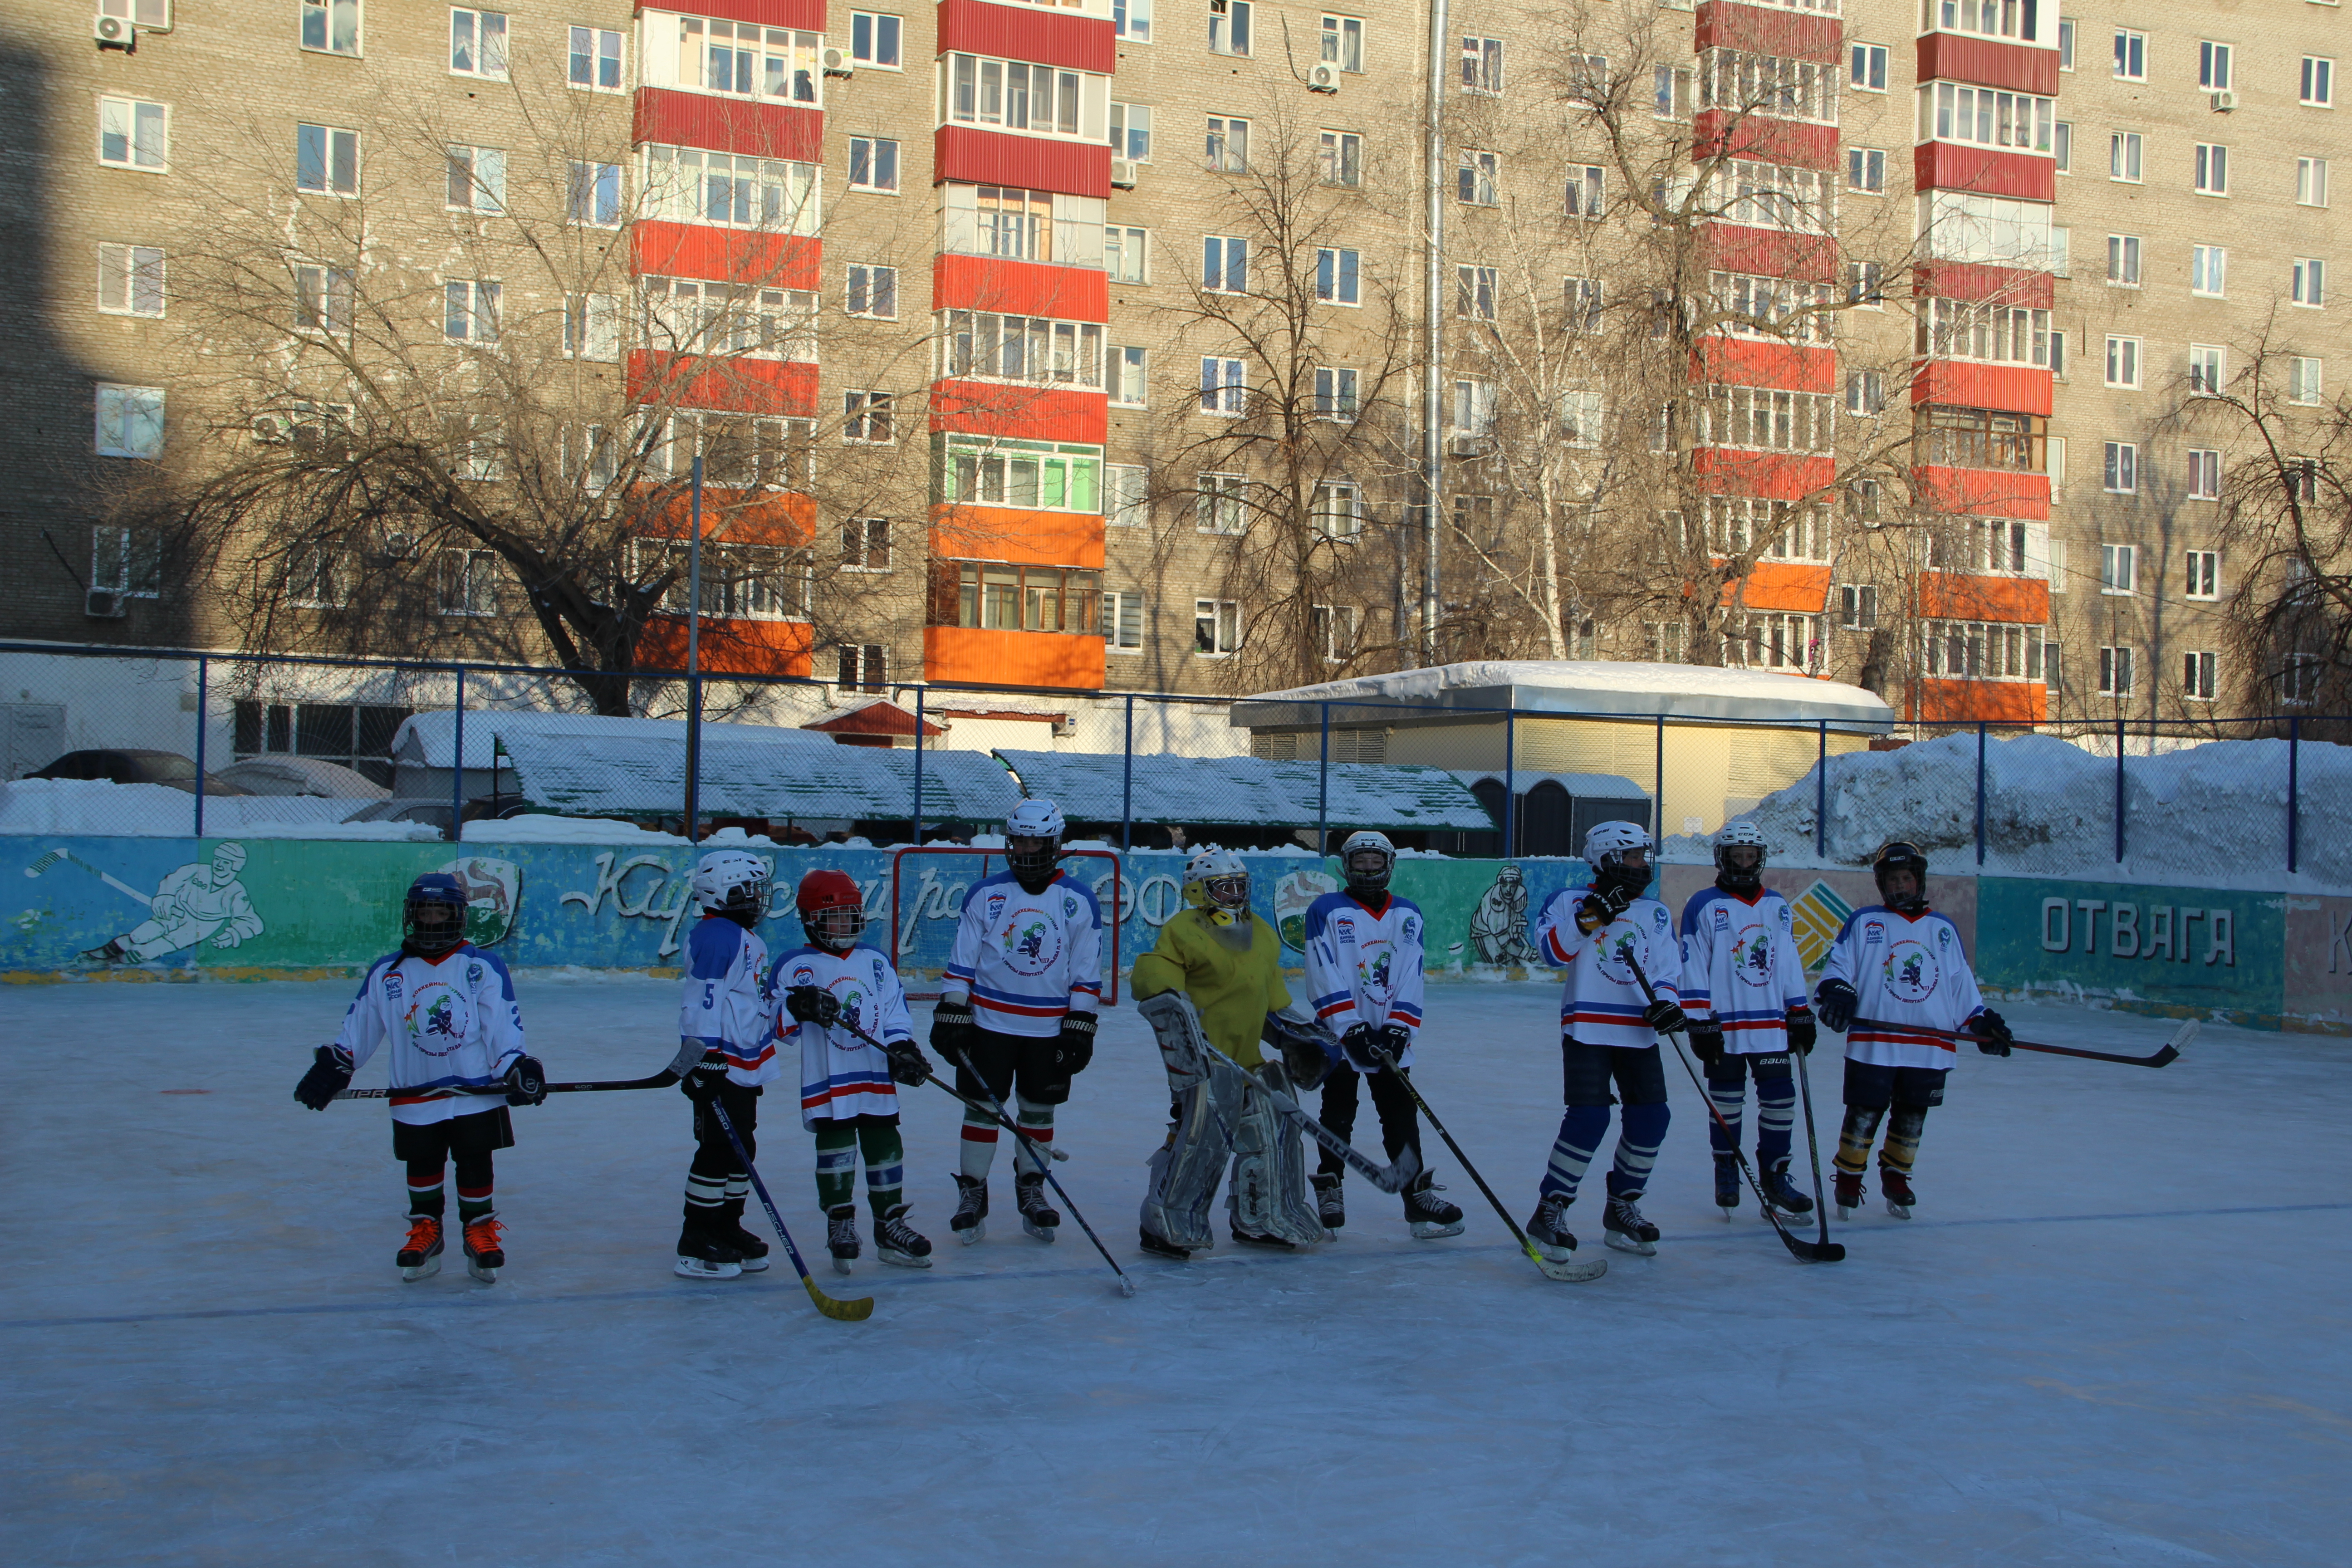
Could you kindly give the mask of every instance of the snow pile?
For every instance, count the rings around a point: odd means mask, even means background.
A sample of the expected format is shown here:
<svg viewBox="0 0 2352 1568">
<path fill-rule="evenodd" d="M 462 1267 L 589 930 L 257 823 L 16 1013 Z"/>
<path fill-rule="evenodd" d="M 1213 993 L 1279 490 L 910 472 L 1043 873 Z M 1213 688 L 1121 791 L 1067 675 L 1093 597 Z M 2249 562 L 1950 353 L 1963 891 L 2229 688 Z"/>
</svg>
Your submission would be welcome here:
<svg viewBox="0 0 2352 1568">
<path fill-rule="evenodd" d="M 425 842 L 444 840 L 445 835 L 439 826 L 411 821 L 368 821 L 364 822 L 320 823 L 252 822 L 234 830 L 236 837 L 248 839 L 286 838 L 318 840 L 395 842 Z M 209 804 L 207 809 L 207 837 L 218 837 L 231 830 L 215 825 Z"/>
<path fill-rule="evenodd" d="M 643 829 L 627 821 L 597 817 L 570 817 L 536 814 L 527 814 L 500 820 L 481 819 L 464 824 L 464 839 L 469 842 L 501 844 L 614 844 L 640 847 L 686 844 L 682 836 Z"/>
<path fill-rule="evenodd" d="M 165 785 L 82 780 L 21 780 L 0 784 L 0 834 L 39 836 L 189 837 L 194 832 L 194 794 Z M 349 833 L 321 831 L 338 826 L 366 802 L 313 796 L 251 796 L 207 795 L 203 805 L 206 837 L 352 837 Z"/>
</svg>

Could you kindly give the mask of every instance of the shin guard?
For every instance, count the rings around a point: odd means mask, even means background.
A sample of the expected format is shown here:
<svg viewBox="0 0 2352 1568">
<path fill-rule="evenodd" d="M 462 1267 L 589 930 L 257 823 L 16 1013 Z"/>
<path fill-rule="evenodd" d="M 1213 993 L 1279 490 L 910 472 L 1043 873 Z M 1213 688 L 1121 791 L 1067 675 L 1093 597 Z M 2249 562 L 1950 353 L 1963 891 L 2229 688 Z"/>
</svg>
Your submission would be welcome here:
<svg viewBox="0 0 2352 1568">
<path fill-rule="evenodd" d="M 1866 1170 L 1870 1151 L 1885 1111 L 1876 1108 L 1848 1106 L 1841 1131 L 1839 1148 L 1833 1162 L 1836 1171 L 1858 1177 Z"/>
<path fill-rule="evenodd" d="M 1897 1106 L 1893 1110 L 1881 1155 L 1881 1165 L 1907 1176 L 1913 1168 L 1927 1108 L 1916 1106 Z"/>
</svg>

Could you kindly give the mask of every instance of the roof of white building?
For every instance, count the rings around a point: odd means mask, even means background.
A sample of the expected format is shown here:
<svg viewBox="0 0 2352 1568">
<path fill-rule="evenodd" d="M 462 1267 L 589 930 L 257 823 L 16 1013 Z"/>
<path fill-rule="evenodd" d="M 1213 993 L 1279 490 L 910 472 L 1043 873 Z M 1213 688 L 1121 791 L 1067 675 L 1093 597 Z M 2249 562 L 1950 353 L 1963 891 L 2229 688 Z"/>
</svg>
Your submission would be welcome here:
<svg viewBox="0 0 2352 1568">
<path fill-rule="evenodd" d="M 1248 728 L 1287 728 L 1318 723 L 1328 702 L 1333 722 L 1411 724 L 1416 716 L 1453 719 L 1507 710 L 1544 717 L 1666 718 L 1671 720 L 1776 725 L 1830 723 L 1833 728 L 1884 732 L 1894 722 L 1895 711 L 1875 695 L 1857 686 L 1770 671 L 1649 662 L 1643 661 L 1467 661 L 1255 694 L 1233 704 L 1231 722 Z"/>
</svg>

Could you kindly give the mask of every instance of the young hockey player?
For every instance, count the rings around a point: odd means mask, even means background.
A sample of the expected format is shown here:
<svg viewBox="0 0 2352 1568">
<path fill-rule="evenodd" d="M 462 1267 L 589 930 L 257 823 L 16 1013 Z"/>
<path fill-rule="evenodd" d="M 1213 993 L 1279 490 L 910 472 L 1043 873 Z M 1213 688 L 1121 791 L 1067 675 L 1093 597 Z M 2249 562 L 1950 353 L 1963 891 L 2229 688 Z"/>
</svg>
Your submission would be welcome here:
<svg viewBox="0 0 2352 1568">
<path fill-rule="evenodd" d="M 1346 889 L 1318 897 L 1305 916 L 1305 970 L 1307 991 L 1318 1020 L 1337 1034 L 1346 1059 L 1331 1068 L 1323 1086 L 1319 1121 L 1343 1139 L 1352 1138 L 1360 1082 L 1368 1084 L 1390 1160 L 1407 1148 L 1421 1155 L 1417 1110 L 1403 1083 L 1422 1020 L 1423 994 L 1423 919 L 1418 906 L 1388 891 L 1396 857 L 1392 842 L 1377 831 L 1360 831 L 1346 838 L 1339 852 Z M 1402 1194 L 1411 1233 L 1422 1239 L 1456 1236 L 1464 1230 L 1462 1210 L 1438 1196 L 1430 1173 L 1423 1170 Z M 1343 1160 L 1325 1148 L 1312 1180 L 1321 1223 L 1331 1231 L 1344 1226 Z M 1374 1055 L 1375 1048 L 1394 1065 L 1385 1067 Z"/>
<path fill-rule="evenodd" d="M 1093 891 L 1056 868 L 1066 820 L 1052 801 L 1034 798 L 1022 801 L 1005 822 L 1007 870 L 975 882 L 965 898 L 930 1034 L 931 1047 L 957 1068 L 957 1091 L 980 1100 L 985 1091 L 1011 1110 L 1023 1136 L 1014 1159 L 1014 1193 L 1024 1232 L 1042 1241 L 1053 1241 L 1060 1216 L 1044 1199 L 1044 1153 L 1027 1145 L 1051 1142 L 1055 1106 L 1067 1101 L 1071 1078 L 1091 1061 L 1100 993 L 1102 917 Z M 950 1226 L 966 1246 L 983 1239 L 988 1208 L 987 1181 L 998 1136 L 998 1126 L 982 1111 L 967 1108 L 963 1121 L 958 1206 Z"/>
<path fill-rule="evenodd" d="M 696 1148 L 688 1171 L 675 1273 L 688 1279 L 727 1279 L 768 1268 L 768 1246 L 740 1224 L 751 1181 L 710 1105 L 722 1105 L 748 1156 L 756 1158 L 756 1122 L 761 1086 L 780 1077 L 773 1017 L 764 983 L 768 949 L 754 929 L 766 914 L 772 887 L 769 863 L 740 850 L 720 850 L 703 855 L 693 875 L 692 892 L 703 915 L 688 935 L 680 1026 L 683 1043 L 705 1047 L 700 1063 L 681 1080 L 680 1089 L 692 1102 Z"/>
<path fill-rule="evenodd" d="M 1822 1023 L 1846 1036 L 1845 1113 L 1834 1165 L 1834 1196 L 1842 1219 L 1860 1206 L 1869 1152 L 1883 1116 L 1893 1110 L 1880 1160 L 1880 1187 L 1890 1215 L 1907 1220 L 1916 1202 L 1910 1178 L 1927 1110 L 1940 1103 L 1957 1046 L 1922 1029 L 1967 1030 L 1985 1036 L 1978 1049 L 1988 1055 L 2009 1056 L 2011 1033 L 2001 1016 L 1985 1007 L 1953 921 L 1929 909 L 1925 889 L 1927 862 L 1918 847 L 1894 840 L 1875 853 L 1872 869 L 1883 903 L 1853 912 L 1832 943 L 1815 997 Z"/>
<path fill-rule="evenodd" d="M 887 955 L 860 938 L 866 922 L 862 891 L 846 872 L 819 868 L 803 877 L 796 896 L 806 944 L 780 954 L 769 977 L 784 1040 L 800 1047 L 803 1124 L 815 1134 L 817 1197 L 828 1219 L 828 1247 L 837 1270 L 846 1274 L 860 1250 L 853 1198 L 856 1167 L 862 1149 L 878 1257 L 886 1263 L 929 1268 L 931 1243 L 905 1222 L 903 1150 L 894 1081 L 920 1083 L 929 1065 L 913 1043 L 904 989 Z M 884 1043 L 878 1050 L 852 1033 L 849 1024 Z"/>
<path fill-rule="evenodd" d="M 1651 836 L 1635 823 L 1613 821 L 1595 825 L 1586 835 L 1584 857 L 1594 871 L 1590 889 L 1565 889 L 1548 903 L 1530 935 L 1544 963 L 1569 970 L 1562 1005 L 1563 1117 L 1528 1234 L 1548 1258 L 1565 1263 L 1578 1244 L 1560 1222 L 1608 1126 L 1612 1080 L 1623 1107 L 1622 1123 L 1607 1184 L 1610 1195 L 1603 1219 L 1604 1241 L 1612 1247 L 1652 1256 L 1660 1233 L 1637 1207 L 1670 1121 L 1657 1035 L 1682 1030 L 1687 1021 L 1677 1004 L 1680 962 L 1670 913 L 1662 902 L 1641 895 L 1652 881 Z M 1636 963 L 1656 996 L 1646 997 L 1633 969 Z"/>
<path fill-rule="evenodd" d="M 1688 900 L 1681 921 L 1682 1005 L 1689 1018 L 1689 1041 L 1705 1071 L 1708 1095 L 1722 1120 L 1708 1119 L 1715 1169 L 1715 1202 L 1727 1212 L 1737 1207 L 1742 1184 L 1737 1157 L 1747 1075 L 1754 1075 L 1758 1105 L 1757 1177 L 1769 1203 L 1786 1215 L 1810 1213 L 1813 1201 L 1792 1186 L 1788 1173 L 1796 1091 L 1791 1054 L 1809 1056 L 1816 1035 L 1787 900 L 1761 882 L 1767 847 L 1761 833 L 1747 823 L 1724 827 L 1714 839 L 1715 883 Z"/>
<path fill-rule="evenodd" d="M 436 872 L 415 878 L 404 898 L 402 948 L 371 965 L 333 1045 L 320 1047 L 294 1097 L 313 1110 L 322 1110 L 387 1039 L 394 1154 L 406 1165 L 410 1229 L 394 1260 L 407 1280 L 436 1274 L 444 1248 L 444 1163 L 455 1162 L 463 1245 L 471 1276 L 492 1282 L 506 1261 L 493 1197 L 493 1152 L 514 1144 L 509 1105 L 541 1103 L 546 1093 L 543 1068 L 527 1052 L 511 977 L 502 961 L 464 941 L 467 897 L 454 876 Z M 505 1100 L 466 1092 L 504 1085 Z"/>
</svg>

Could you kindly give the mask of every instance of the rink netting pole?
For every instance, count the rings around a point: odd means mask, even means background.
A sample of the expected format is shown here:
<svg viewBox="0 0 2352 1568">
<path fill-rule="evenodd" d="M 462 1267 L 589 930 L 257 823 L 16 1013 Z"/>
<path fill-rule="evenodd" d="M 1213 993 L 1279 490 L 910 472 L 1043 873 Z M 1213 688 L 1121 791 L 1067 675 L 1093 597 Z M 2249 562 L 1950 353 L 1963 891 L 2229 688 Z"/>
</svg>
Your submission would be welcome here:
<svg viewBox="0 0 2352 1568">
<path fill-rule="evenodd" d="M 2116 752 L 2114 794 L 2114 859 L 2118 866 L 2123 862 L 2126 853 L 2126 805 L 2125 758 L 2126 736 L 2126 721 L 2119 716 L 2116 722 Z"/>
<path fill-rule="evenodd" d="M 206 733 L 208 708 L 208 659 L 200 657 L 197 660 L 196 707 L 196 729 L 194 749 L 194 837 L 204 837 L 206 774 Z M 2290 867 L 2294 858 L 2290 847 Z"/>
<path fill-rule="evenodd" d="M 1975 860 L 1979 868 L 1985 864 L 1987 851 L 1986 816 L 1986 763 L 1988 724 L 1980 720 L 1978 725 L 1975 784 Z"/>
<path fill-rule="evenodd" d="M 2300 716 L 2291 716 L 2289 722 L 2286 868 L 2291 876 L 2297 871 L 2299 826 L 2299 749 Z M 201 789 L 201 763 L 199 768 L 199 789 Z"/>
<path fill-rule="evenodd" d="M 1818 739 L 1816 781 L 1816 858 L 1826 857 L 1826 719 L 1817 721 Z"/>
</svg>

